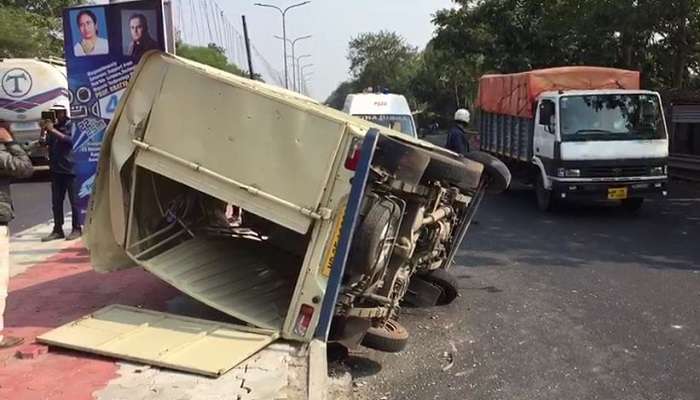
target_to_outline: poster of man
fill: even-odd
[[[103,55],[109,54],[109,44],[107,36],[107,24],[103,8],[84,8],[79,10],[75,10],[70,13],[72,21],[71,26],[71,36],[74,42],[73,51],[76,57]]]
[[[157,22],[155,10],[122,10],[122,31],[124,55],[132,58],[137,63],[146,51],[161,48],[157,40],[153,38],[150,27],[154,29],[154,34],[157,34]]]

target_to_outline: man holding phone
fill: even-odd
[[[0,121],[0,348],[12,347],[22,342],[21,338],[3,335],[4,323],[4,315],[9,279],[9,233],[8,224],[14,217],[14,213],[11,198],[10,188],[11,178],[25,178],[31,176],[33,171],[31,160],[24,150],[14,140],[9,124],[4,121]]]
[[[74,240],[83,235],[79,219],[79,210],[77,206],[77,195],[75,185],[75,178],[73,156],[73,141],[71,135],[71,124],[66,107],[59,105],[55,105],[51,109],[55,116],[43,120],[42,125],[43,132],[41,142],[49,146],[49,166],[51,179],[52,201],[52,208],[54,220],[54,227],[52,233],[41,239],[45,242],[59,239]],[[66,238],[63,228],[64,218],[63,203],[67,193],[72,211],[72,231]]]

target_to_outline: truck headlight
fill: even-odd
[[[558,176],[561,177],[574,178],[581,177],[581,173],[580,169],[573,169],[559,168],[557,172]]]
[[[650,170],[650,175],[655,176],[663,176],[667,174],[667,167],[665,166],[655,166],[657,167],[652,167]]]

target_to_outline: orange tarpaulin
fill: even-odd
[[[529,118],[533,118],[533,104],[535,100],[544,91],[569,90],[620,89],[636,90],[640,88],[640,73],[635,71],[598,67],[585,67],[563,67],[530,71],[516,74],[498,75],[485,75],[480,79],[477,106],[481,110],[495,113]]]

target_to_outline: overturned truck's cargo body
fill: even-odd
[[[333,315],[362,319],[374,324],[394,318],[412,273],[449,267],[484,186],[483,163],[470,160],[323,106],[310,99],[265,84],[244,79],[166,54],[151,52],[142,61],[107,132],[89,216],[87,242],[95,270],[109,272],[137,264],[195,298],[250,325],[278,332],[282,338],[305,341],[315,337],[327,340]],[[371,248],[351,241],[359,226]],[[345,267],[351,245],[356,249]]]

